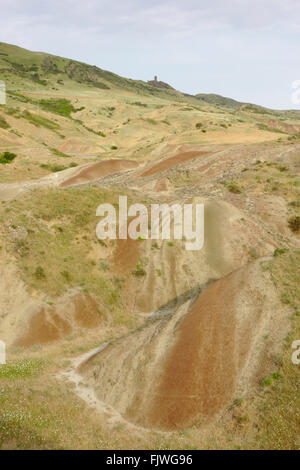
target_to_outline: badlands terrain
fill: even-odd
[[[300,417],[299,366],[291,362],[293,341],[300,339],[300,246],[299,241],[300,219],[300,111],[277,111],[215,95],[187,95],[149,77],[150,83],[127,79],[83,63],[0,43],[0,78],[6,85],[6,104],[0,106],[0,339],[7,344],[6,365],[0,365],[0,449],[300,449]],[[96,232],[98,204],[108,202],[118,206],[119,195],[127,195],[129,203],[205,203],[205,242],[201,251],[185,251],[184,240],[97,240]]]

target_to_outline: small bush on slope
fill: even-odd
[[[16,154],[9,152],[3,152],[0,156],[0,163],[4,164],[8,164],[12,162],[17,156]]]
[[[6,129],[10,128],[10,126],[5,119],[1,116],[0,117],[0,128]]]

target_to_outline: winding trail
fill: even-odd
[[[141,432],[153,432],[166,435],[168,432],[149,429],[136,425],[125,419],[116,409],[100,400],[98,398],[93,388],[86,383],[79,371],[80,367],[85,363],[104,350],[110,343],[106,342],[99,347],[92,350],[72,360],[70,367],[66,370],[57,374],[56,378],[69,381],[75,385],[75,392],[85,403],[88,407],[94,409],[107,419],[107,423],[112,426],[121,424],[133,430]]]

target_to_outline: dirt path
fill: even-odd
[[[169,434],[166,432],[148,429],[142,427],[134,424],[123,418],[123,417],[116,409],[100,400],[97,396],[93,387],[88,384],[80,373],[79,371],[82,366],[105,349],[110,343],[106,342],[99,347],[92,350],[72,360],[70,367],[66,370],[56,375],[59,380],[67,380],[75,385],[75,392],[85,403],[90,408],[94,408],[96,411],[107,419],[107,423],[111,426],[122,424],[134,431],[145,432],[155,432],[159,434]]]

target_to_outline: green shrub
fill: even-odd
[[[274,251],[273,256],[276,257],[281,255],[282,254],[286,253],[289,250],[286,248],[276,248]]]
[[[197,122],[199,123],[196,123],[195,127],[198,129],[201,129],[199,128],[203,127],[203,124],[201,122]]]
[[[257,251],[255,247],[251,247],[249,250],[249,254],[253,259],[257,259],[258,257]]]
[[[300,207],[300,201],[298,200],[293,200],[295,201],[291,201],[288,205],[292,207]]]
[[[280,172],[283,172],[288,171],[289,168],[288,167],[283,165],[279,165],[278,168]]]
[[[267,378],[263,380],[262,383],[263,386],[267,386],[271,385],[272,381],[272,378]]]
[[[142,277],[146,275],[146,272],[139,263],[138,265],[137,263],[136,268],[132,273],[134,276],[138,277]]]
[[[10,126],[5,119],[1,116],[0,117],[0,128],[7,129],[10,127]]]
[[[57,156],[66,158],[70,158],[70,155],[66,154],[55,148],[52,148],[51,146],[50,150]]]
[[[52,165],[51,164],[50,169],[53,172],[57,172],[62,171],[66,169],[67,169],[67,167],[62,165]]]
[[[44,279],[46,278],[45,273],[43,267],[39,266],[35,269],[34,275],[36,278],[37,279]]]
[[[294,216],[289,218],[288,223],[290,228],[293,232],[298,233],[300,230],[300,216]]]
[[[139,106],[142,107],[146,107],[149,106],[145,103],[139,102],[141,101],[138,101],[134,102],[128,104]]]
[[[41,164],[40,166],[41,168],[50,170],[51,172],[55,172],[62,171],[68,168],[66,166],[54,164],[54,165],[45,164]],[[72,166],[77,166],[77,164],[73,164]],[[71,167],[70,164],[69,167]]]
[[[236,194],[240,194],[242,192],[242,188],[236,182],[232,181],[233,182],[229,182],[223,181],[225,182],[222,182],[230,192]]]
[[[66,117],[70,117],[72,112],[76,112],[77,110],[76,109],[68,99],[54,98],[50,98],[52,99],[43,99],[39,101],[40,106],[47,111],[49,111]]]
[[[72,279],[71,274],[67,271],[65,270],[61,272],[61,274],[65,279],[66,281],[70,282]]]
[[[31,75],[31,79],[37,83],[41,85],[45,86],[47,85],[47,81],[43,79],[41,79],[38,73],[35,73]]]
[[[104,90],[110,89],[110,87],[104,83],[102,82],[93,82],[93,86],[100,89],[106,89]]]
[[[12,162],[17,156],[16,154],[9,152],[5,151],[7,152],[3,152],[0,156],[0,163],[4,164],[8,164]]]

